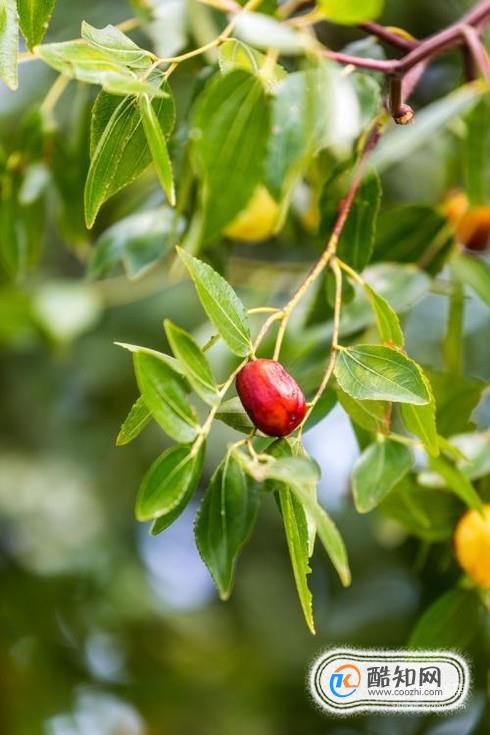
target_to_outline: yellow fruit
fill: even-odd
[[[485,589],[490,589],[490,503],[484,506],[483,517],[477,510],[470,510],[461,518],[456,528],[454,539],[456,557],[463,570],[475,581],[477,585]]]
[[[474,251],[484,251],[488,246],[490,239],[490,207],[484,205],[470,208],[468,200],[466,196],[463,192],[455,192],[448,196],[443,204],[442,209],[444,214],[454,227],[456,232],[456,237],[459,243],[468,249]]]
[[[229,225],[225,228],[224,233],[227,237],[248,242],[256,242],[264,240],[271,236],[274,232],[279,214],[279,207],[264,186],[258,186],[254,192],[245,209],[241,211]]]

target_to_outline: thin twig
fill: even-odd
[[[423,447],[422,442],[411,438],[407,436],[396,433],[391,432],[384,437],[386,438],[399,443],[412,447]]]
[[[309,404],[308,409],[301,425],[303,427],[314,408],[324,392],[334,371],[339,345],[339,338],[342,298],[342,275],[339,266],[335,257],[330,262],[330,267],[333,272],[335,280],[335,291],[334,312],[332,334],[331,349],[328,364],[318,389],[313,399]]]

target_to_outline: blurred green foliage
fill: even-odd
[[[451,548],[452,530],[465,505],[428,487],[423,499],[407,478],[406,494],[414,503],[407,509],[389,495],[382,503],[383,514],[357,515],[347,481],[367,427],[353,419],[358,445],[345,414],[338,408],[306,437],[307,448],[325,469],[319,497],[341,527],[350,556],[353,584],[345,591],[321,550],[313,556],[311,578],[317,634],[315,639],[306,631],[296,598],[280,516],[270,495],[262,505],[253,542],[244,550],[231,601],[220,603],[194,543],[192,526],[197,504],[193,503],[170,530],[154,539],[132,519],[136,490],[147,467],[169,442],[155,424],[146,428],[138,441],[125,448],[114,447],[120,424],[138,395],[128,356],[114,341],[169,350],[161,320],[164,316],[199,336],[202,343],[212,335],[189,280],[168,260],[154,261],[168,252],[186,225],[184,217],[170,223],[152,171],[104,206],[91,234],[84,224],[83,189],[89,163],[90,110],[96,93],[86,85],[72,83],[53,115],[42,121],[32,108],[42,102],[56,76],[38,61],[21,65],[19,92],[0,87],[0,146],[2,162],[19,148],[25,155],[22,185],[15,164],[10,172],[17,202],[2,225],[2,236],[29,243],[23,263],[8,259],[0,285],[0,583],[0,732],[9,735],[163,735],[294,735],[298,732],[339,735],[484,735],[490,726],[487,709],[490,621],[474,592],[464,592],[463,619],[457,616],[447,638],[470,656],[474,683],[471,701],[463,711],[443,717],[370,715],[340,721],[316,711],[305,689],[308,664],[318,651],[332,644],[395,647],[406,645],[421,614],[461,579]],[[444,436],[489,427],[490,405],[481,392],[490,375],[489,311],[467,290],[463,344],[466,376],[446,376],[443,351],[448,307],[444,277],[430,292],[421,273],[412,303],[419,301],[404,320],[408,353],[428,370],[437,401],[439,432]],[[411,260],[441,233],[444,223],[434,209],[450,187],[461,182],[458,120],[445,134],[431,137],[382,174],[384,201],[373,260],[386,260],[387,243],[396,236],[398,261]],[[299,263],[315,258],[321,242],[291,216],[279,236],[255,249],[221,241],[206,255],[247,293],[247,306],[262,305],[270,296],[273,281],[278,291],[292,288]],[[195,47],[204,42],[221,17],[193,1],[187,17],[179,0],[163,0],[149,34],[159,55],[179,53],[188,32]],[[97,27],[122,21],[154,2],[87,1],[56,4],[46,41],[55,42],[78,37],[82,19]],[[382,20],[422,37],[459,17],[469,2],[390,1]],[[319,328],[316,309],[329,309],[325,288],[307,318],[308,328],[293,323],[294,337],[285,339],[284,356],[313,387],[327,337]],[[439,98],[462,80],[459,59],[454,53],[432,66],[415,94],[420,107]],[[191,60],[172,75],[178,120],[205,81],[199,62]],[[233,431],[220,423],[211,434],[200,497]],[[347,336],[372,328],[363,300],[345,304],[343,331]],[[360,40],[359,31],[329,24],[320,32],[333,48]],[[177,177],[185,186],[185,128],[170,144]],[[234,363],[219,343],[209,355],[216,375],[223,379]],[[49,152],[55,191],[47,186],[39,140],[40,128]],[[7,277],[38,258],[42,232],[45,251],[38,267],[19,282]],[[437,273],[452,242],[444,239],[427,271]],[[407,293],[380,270],[391,290],[390,303]],[[480,497],[490,502],[488,474],[478,479]],[[423,225],[420,248],[411,235],[421,221]],[[98,282],[86,278],[88,254],[91,276],[112,275]],[[150,42],[139,30],[134,36],[146,49]],[[332,164],[323,151],[318,168]],[[125,270],[115,275],[110,270],[121,262]],[[311,360],[301,367],[301,358],[310,350]]]

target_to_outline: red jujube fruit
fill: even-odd
[[[246,364],[238,374],[236,380],[237,392],[246,411],[255,426],[267,435],[277,437],[287,436],[300,424],[306,414],[306,404],[304,396],[299,386],[279,362],[268,359],[257,359]]]

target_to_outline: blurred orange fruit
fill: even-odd
[[[479,252],[483,251],[488,247],[490,240],[490,206],[479,206],[470,208],[466,194],[462,192],[456,192],[449,195],[443,204],[442,209],[444,214],[453,225],[455,229],[458,243],[470,250]]]

